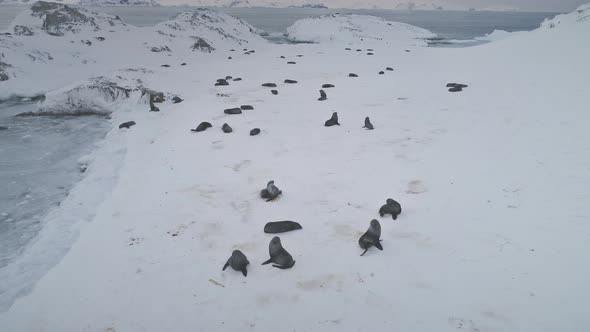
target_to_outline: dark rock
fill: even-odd
[[[289,62],[286,63],[288,64],[295,64],[297,63],[293,61],[289,61]]]
[[[152,53],[153,52],[157,53],[162,52],[169,52],[171,51],[169,47],[165,46],[161,47],[153,47],[150,49]]]
[[[82,40],[80,41],[88,46],[91,46],[92,44],[92,42],[88,40]]]
[[[225,114],[234,115],[238,114],[242,114],[242,110],[239,108],[232,108],[230,109],[225,109],[224,112]]]
[[[333,88],[336,87],[332,84],[324,84],[323,83],[322,88]]]
[[[351,73],[350,72],[349,77],[358,77],[358,75],[353,73]]]
[[[278,91],[276,90],[271,90],[271,93],[274,95],[278,95]]]
[[[295,80],[287,79],[284,81],[284,83],[289,84],[294,84],[299,83]]]
[[[386,73],[384,71],[380,71],[379,74],[382,75]]]
[[[162,67],[164,67],[167,68],[171,66],[167,64],[163,64],[163,65],[160,66]]]
[[[191,131],[196,132],[200,132],[204,131],[208,128],[212,127],[211,123],[207,122],[201,122],[195,129],[191,129]]]
[[[233,130],[227,123],[224,123],[223,127],[222,125],[222,131],[225,133],[229,133],[233,132]]]
[[[191,46],[191,48],[193,51],[197,50],[203,52],[205,52],[209,53],[215,50],[215,49],[204,40],[202,38],[198,38],[196,42]]]
[[[299,223],[292,221],[278,221],[276,222],[270,222],[266,224],[264,228],[264,232],[268,234],[273,234],[282,233],[290,231],[302,229],[302,227]]]
[[[132,121],[128,121],[128,122],[121,123],[119,126],[119,129],[125,128],[129,129],[132,126],[136,125],[136,122]]]
[[[163,92],[151,92],[151,99],[153,103],[162,103],[165,101],[164,94]]]
[[[386,70],[389,71],[393,71],[395,70],[391,67],[386,67]]]
[[[228,83],[225,79],[218,79],[216,83],[215,82],[215,86],[227,86],[229,85],[229,81]]]
[[[250,131],[250,136],[254,136],[258,135],[261,131],[259,128],[255,128]]]
[[[16,35],[31,36],[35,34],[33,32],[29,27],[20,25],[15,25],[13,31],[14,29],[14,34]]]
[[[240,81],[243,79],[241,78],[234,78],[233,81]]]
[[[155,102],[163,102],[163,93],[160,100],[160,96],[158,94],[154,94],[150,93],[149,98],[150,113],[151,112],[158,112],[160,111],[159,108],[154,105]]]
[[[264,87],[276,87],[278,86],[274,83],[265,83],[261,85]]]
[[[241,105],[240,108],[242,110],[254,110],[254,107],[250,105]]]
[[[172,100],[174,104],[180,103],[184,100],[180,98],[181,97],[176,96],[172,98]]]
[[[318,101],[322,101],[327,100],[327,95],[324,90],[319,90],[320,94],[320,99],[319,97]]]
[[[373,130],[374,128],[374,127],[370,121],[369,117],[366,117],[365,120],[365,125],[362,127],[367,129],[369,130]]]
[[[326,127],[330,127],[336,125],[340,126],[340,125],[338,121],[338,117],[337,112],[333,112],[333,113],[330,119],[324,122]]]

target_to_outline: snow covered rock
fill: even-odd
[[[109,30],[118,27],[124,27],[127,25],[117,16],[92,12],[82,8],[71,7],[67,5],[50,2],[39,1],[33,4],[29,9],[24,11],[15,18],[11,25],[15,34],[20,35],[30,36],[38,32],[44,32],[53,36],[62,36],[67,33],[73,33],[78,34],[84,32],[94,32],[102,30]]]
[[[295,42],[318,43],[335,43],[354,44],[363,43],[370,44],[372,43],[394,45],[425,45],[424,39],[436,36],[427,30],[403,23],[395,22],[391,22],[377,17],[365,15],[321,15],[323,16],[303,19],[296,22],[291,26],[287,28],[287,36],[290,41]]]
[[[566,14],[558,15],[551,19],[547,19],[541,24],[541,29],[551,29],[556,28],[562,26],[570,26],[578,24],[585,24],[586,28],[590,29],[590,3],[579,6],[575,11]]]
[[[156,7],[161,6],[157,1],[151,0],[81,0],[79,3],[80,6],[90,6],[95,7],[108,6],[113,7],[111,6],[122,7],[128,6],[147,7]]]

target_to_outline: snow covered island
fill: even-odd
[[[0,331],[351,331],[580,331],[590,324],[587,309],[590,241],[588,97],[590,93],[587,64],[590,54],[590,4],[547,21],[535,31],[499,36],[491,43],[469,48],[427,48],[423,41],[432,34],[420,28],[365,16],[337,15],[299,21],[287,30],[291,39],[309,43],[282,45],[268,43],[255,28],[237,18],[205,9],[182,13],[154,27],[137,28],[116,17],[58,3],[37,2],[16,18],[7,34],[0,35],[0,99],[43,94],[37,114],[108,114],[113,127],[95,152],[83,159],[85,177],[47,218],[47,226],[17,262],[0,271]],[[269,259],[269,244],[275,235],[263,232],[267,221],[296,220],[303,228],[279,235],[283,246],[297,263],[287,270],[261,264]],[[382,251],[371,247],[363,257],[358,241],[374,218],[380,222]],[[249,261],[247,277],[231,268],[221,271],[234,249],[243,252]],[[378,213],[388,197],[400,202],[403,210],[396,220]],[[271,179],[283,193],[270,203],[259,195]],[[340,125],[324,126],[335,111]],[[363,128],[367,116],[375,129]]]

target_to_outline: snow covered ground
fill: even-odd
[[[69,232],[73,246],[49,272],[0,316],[1,331],[268,331],[273,330],[320,331],[584,331],[590,323],[587,312],[590,236],[588,199],[590,135],[587,129],[589,87],[587,61],[590,56],[590,5],[532,30],[477,47],[457,49],[425,48],[412,39],[371,45],[373,55],[355,39],[315,44],[272,45],[248,35],[248,53],[212,38],[213,53],[167,52],[151,59],[137,50],[135,62],[146,70],[120,70],[100,81],[132,90],[130,100],[109,106],[114,128],[87,162],[86,177],[51,216],[48,225],[23,260],[45,253],[55,231]],[[282,243],[298,263],[287,271],[259,265],[268,258],[269,235],[262,232],[265,222],[295,219],[304,229],[281,235]],[[361,258],[357,241],[373,218],[381,220],[384,252],[372,249]],[[183,103],[157,103],[161,112],[149,112],[141,92],[148,89],[182,97]],[[248,278],[233,270],[220,271],[233,249],[244,251],[250,262]],[[378,217],[378,209],[390,196],[401,203],[404,211],[397,221]],[[15,93],[36,74],[14,64],[23,72],[0,84]],[[284,194],[275,202],[266,202],[257,196],[268,180],[274,180]],[[89,80],[55,92],[45,103],[55,102]],[[246,104],[255,108],[240,115],[225,115],[222,110]],[[450,93],[445,86],[449,81],[470,85],[461,92]],[[74,79],[88,79],[94,72],[77,65]],[[327,128],[322,125],[337,110],[341,126]],[[216,80],[228,76],[243,78],[226,86],[213,86]],[[188,130],[207,120],[214,126],[199,134]],[[325,90],[329,99],[318,101],[320,86],[328,83],[336,86]],[[362,129],[364,117],[369,115],[376,129],[372,131]],[[118,69],[112,56],[99,64],[113,70]],[[116,129],[119,123],[132,120],[138,123],[129,129]],[[269,82],[277,83],[278,96],[260,84]],[[225,122],[235,130],[225,135],[220,129]],[[247,134],[255,126],[263,130],[257,137]],[[119,46],[129,37],[117,33]],[[39,79],[38,91],[49,88]],[[131,61],[121,56],[122,69]],[[195,25],[193,31],[212,31]],[[282,83],[286,79],[298,80],[297,84]]]

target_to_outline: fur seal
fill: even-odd
[[[226,81],[228,80],[222,79],[218,79],[214,86],[228,86],[229,84],[230,83]]]
[[[282,246],[280,238],[276,236],[269,242],[269,251],[270,259],[262,263],[264,265],[271,263],[276,263],[271,266],[282,269],[286,269],[290,268],[294,266],[295,262],[292,257]]]
[[[301,54],[295,56],[299,57],[303,57],[303,55]]]
[[[337,112],[333,112],[333,113],[330,119],[324,122],[326,127],[330,127],[336,125],[340,126],[340,125],[338,121],[338,117]]]
[[[265,225],[264,230],[265,233],[273,234],[286,232],[294,230],[302,229],[302,227],[299,223],[292,221],[279,221],[275,222],[269,222]]]
[[[319,90],[320,94],[320,99],[319,97],[318,101],[322,101],[327,100],[327,95],[324,90]]]
[[[356,49],[357,52],[361,52],[363,50],[361,49]]]
[[[287,64],[296,64],[296,62],[292,61],[288,61]]]
[[[149,100],[150,112],[158,112],[160,111],[159,108],[154,105],[154,102],[156,98],[153,94],[150,94],[149,96]]]
[[[278,91],[276,90],[271,90],[271,93],[274,95],[278,95]]]
[[[241,78],[237,77],[239,78],[234,78],[233,81],[240,81],[243,79]]]
[[[233,79],[233,77],[231,76],[226,76],[225,79],[226,80],[228,81]]]
[[[336,86],[332,84],[324,84],[323,83],[322,88],[326,89],[327,88],[333,88]]]
[[[395,70],[391,67],[386,67],[386,70],[389,71],[393,71]]]
[[[121,123],[119,126],[119,129],[125,128],[128,129],[132,126],[136,125],[136,122],[132,121],[128,121],[128,122]]]
[[[230,56],[226,59],[230,59],[231,61],[232,57]]]
[[[299,83],[295,80],[287,79],[284,81],[284,83],[289,84],[294,84]]]
[[[250,136],[254,136],[258,135],[261,131],[259,128],[255,128],[250,131]]]
[[[453,87],[457,87],[466,88],[469,86],[465,84],[455,83],[449,83],[445,86],[448,88]]]
[[[195,132],[199,132],[204,131],[208,128],[212,127],[211,123],[207,122],[201,122],[195,129],[191,129],[191,131]]]
[[[366,250],[360,255],[362,256],[373,246],[377,247],[380,250],[384,250],[380,242],[381,232],[381,226],[379,222],[375,219],[370,222],[370,226],[366,232],[360,237],[359,242],[360,247]]]
[[[265,83],[261,85],[263,86],[261,87],[271,87],[273,88],[278,86],[274,83]]]
[[[458,86],[455,86],[450,88],[447,90],[450,92],[459,92],[463,90],[462,87]]]
[[[222,131],[225,133],[230,133],[234,130],[226,123],[224,123],[222,127]]]
[[[358,75],[354,73],[349,73],[349,77],[358,77]]]
[[[163,64],[162,66],[161,64],[161,67],[168,68],[171,66],[167,64]]]
[[[182,65],[180,66],[185,66],[188,64],[184,62],[180,64]]]
[[[281,55],[279,58],[286,59],[284,58],[286,57]]]
[[[230,109],[225,109],[224,112],[225,114],[234,115],[238,114],[242,114],[242,112],[241,108],[232,108]]]
[[[231,266],[234,270],[239,271],[241,271],[245,278],[247,275],[247,269],[246,269],[249,262],[247,258],[242,252],[238,250],[234,250],[231,256],[227,261],[223,267],[222,271],[226,271],[224,270],[229,266]]]
[[[386,73],[383,71],[379,71],[379,75],[382,75]]]
[[[352,49],[350,48],[345,48],[345,50],[350,51]]]
[[[373,49],[369,48],[368,47],[367,51],[370,52],[375,51]]]
[[[0,126],[0,130],[8,130],[8,127],[2,126]]]
[[[364,128],[368,129],[369,130],[373,130],[374,128],[374,127],[370,121],[369,117],[366,117],[365,119],[365,123],[363,127]]]
[[[181,97],[176,96],[172,98],[172,100],[174,104],[180,103],[184,100],[180,98]]]
[[[250,105],[241,105],[240,108],[242,110],[254,110],[254,107]]]
[[[272,180],[267,183],[267,187],[260,192],[260,194],[261,198],[266,199],[267,202],[271,201],[275,199],[280,195],[282,194],[282,191],[277,188],[274,184],[274,180]]]
[[[402,210],[401,205],[396,201],[390,198],[386,200],[386,204],[381,207],[379,211],[380,216],[382,217],[386,214],[391,214],[393,219],[396,220],[398,215],[401,214]]]
[[[375,54],[372,53],[371,52],[367,53],[367,55],[371,56]]]

